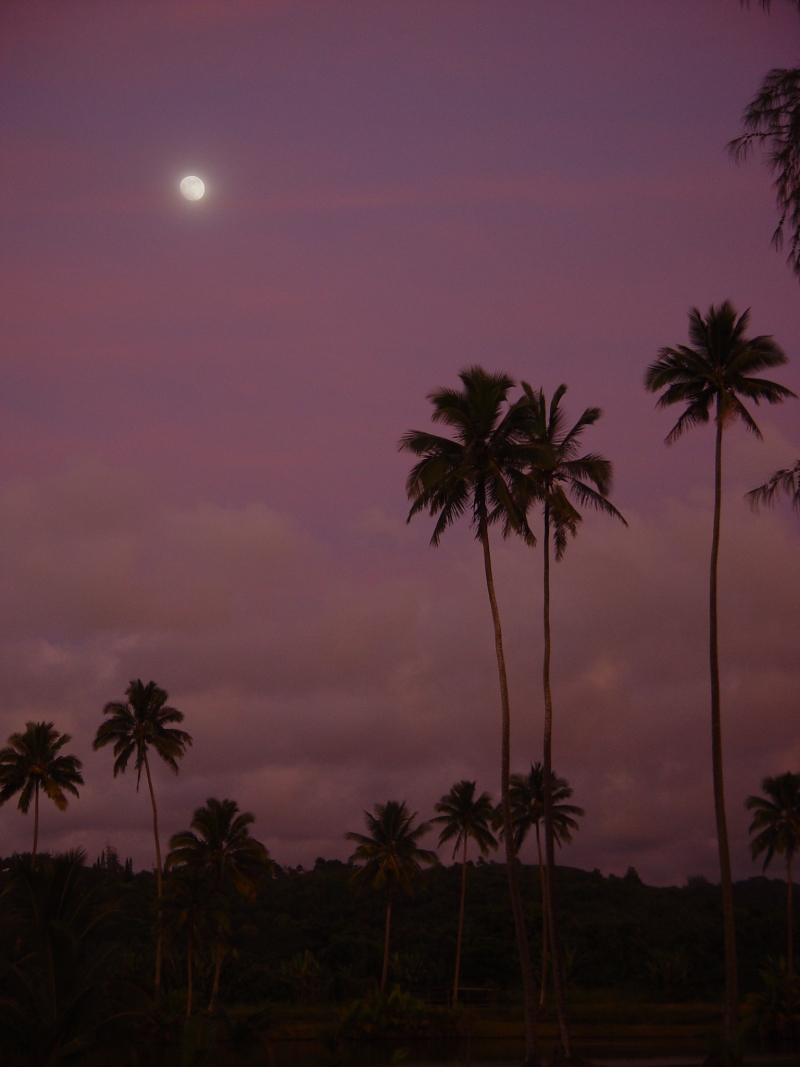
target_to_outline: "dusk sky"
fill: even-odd
[[[466,526],[430,548],[431,520],[423,515],[407,526],[401,433],[429,427],[429,393],[475,361],[551,392],[564,381],[569,415],[600,404],[605,415],[584,440],[615,462],[614,499],[630,526],[591,516],[553,574],[554,764],[588,814],[560,862],[622,874],[631,865],[654,884],[718,876],[711,783],[706,597],[713,480],[713,429],[701,427],[669,449],[662,443],[677,414],[656,412],[641,378],[660,346],[687,342],[687,309],[729,300],[752,311],[751,333],[772,333],[791,361],[773,376],[800,394],[800,286],[769,241],[777,220],[769,175],[760,159],[736,167],[724,150],[767,69],[799,63],[800,19],[792,4],[774,0],[771,15],[733,0],[390,0],[121,0],[111,3],[5,3],[0,14],[0,370],[0,743],[28,720],[52,719],[84,762],[85,787],[63,815],[44,802],[41,848],[86,847],[91,861],[109,842],[139,867],[154,864],[150,804],[131,771],[114,781],[110,750],[90,751],[103,706],[137,677],[165,686],[195,739],[178,776],[156,769],[164,845],[208,796],[231,797],[256,815],[255,832],[283,865],[349,855],[344,831],[362,829],[363,809],[395,797],[428,818],[436,800],[463,776],[499,797],[500,713],[491,624],[479,549]],[[799,403],[755,410],[764,442],[735,427],[726,436],[721,584],[724,745],[734,876],[753,875],[743,800],[767,775],[800,768],[800,518],[785,504],[754,517],[742,494],[800,456]],[[541,551],[494,537],[495,564],[512,690],[512,770],[541,758]],[[29,848],[33,824],[10,803],[0,810],[0,855]],[[177,187],[188,173],[204,179],[207,196],[190,204]]]

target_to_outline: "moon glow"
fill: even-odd
[[[180,183],[180,191],[183,197],[191,201],[195,201],[200,199],[204,196],[205,188],[204,182],[198,177],[193,175],[184,177]]]

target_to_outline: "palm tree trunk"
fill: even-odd
[[[158,822],[158,813],[147,756],[145,751],[144,762],[153,811],[153,821],[157,863],[156,867],[158,908],[157,913],[157,936],[155,978],[154,982],[156,998],[160,995],[161,985],[162,957],[162,866]]]
[[[546,997],[547,955],[548,927],[548,920],[546,874],[542,853],[539,826],[538,821],[535,826],[540,876],[542,907],[542,962],[541,966],[542,972],[540,1000],[540,1008],[544,1008]]]
[[[192,929],[190,920],[188,935],[187,972],[187,1006],[186,1015],[187,1019],[191,1017],[192,1011],[193,987],[192,946]]]
[[[211,998],[209,1004],[209,1011],[213,1011],[218,997],[221,975],[221,971],[224,949],[221,936],[218,936],[216,943],[216,955],[215,970],[212,988]]]
[[[35,786],[34,797],[34,832],[33,845],[31,859],[31,869],[35,868],[37,852],[38,840],[39,810],[39,782],[37,781]]]
[[[462,864],[462,878],[460,908],[457,941],[453,995],[453,1006],[457,1006],[458,1000],[460,965],[465,905],[468,838],[466,832],[464,835],[464,852]]]
[[[519,886],[510,799],[510,705],[500,620],[493,579],[490,550],[486,517],[481,515],[481,539],[483,550],[486,580],[494,628],[496,652],[500,686],[502,715],[501,791],[506,863],[512,912],[515,925],[522,977],[526,1036],[526,1065],[539,1064],[537,1025],[537,1004],[531,959]]]
[[[382,973],[381,984],[380,988],[381,992],[385,991],[388,973],[390,935],[391,915],[391,892],[389,891],[388,895],[386,916],[384,953]]]
[[[567,1018],[561,946],[556,918],[555,895],[555,867],[552,786],[552,719],[553,713],[550,680],[551,639],[550,624],[550,518],[549,505],[545,504],[544,513],[544,579],[543,611],[544,637],[543,681],[545,715],[543,764],[544,768],[544,808],[546,865],[547,911],[550,936],[554,992],[562,1054],[566,1059],[571,1059],[571,1041]]]
[[[792,903],[792,884],[791,865],[792,855],[791,851],[787,848],[787,927],[788,931],[787,950],[787,962],[788,974],[791,979],[793,973],[793,926]]]
[[[721,709],[718,643],[717,578],[720,536],[722,468],[722,444],[723,424],[718,404],[716,424],[715,473],[715,493],[709,593],[711,709],[712,715],[712,756],[714,799],[721,877],[725,962],[725,1003],[723,1023],[723,1039],[728,1046],[732,1042],[736,1024],[738,1000],[735,927],[731,867],[725,808],[722,750]]]

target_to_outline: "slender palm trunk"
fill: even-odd
[[[460,964],[465,906],[468,839],[466,832],[464,835],[464,843],[462,867],[462,874],[461,895],[457,941],[453,995],[453,1006],[457,1006],[458,1000]]]
[[[722,893],[725,962],[725,1003],[723,1023],[723,1038],[727,1045],[732,1042],[736,1024],[738,999],[735,927],[731,867],[725,808],[722,749],[720,682],[718,642],[717,580],[720,534],[722,470],[722,444],[723,424],[718,404],[716,425],[715,472],[715,492],[709,592],[710,656],[713,785]]]
[[[538,1064],[537,1007],[535,986],[518,878],[510,798],[510,705],[502,639],[502,632],[493,579],[487,524],[484,514],[481,518],[481,539],[483,550],[486,580],[494,628],[496,652],[500,686],[502,715],[502,744],[501,789],[504,838],[510,900],[515,926],[522,975],[526,1036],[526,1065]]]
[[[787,848],[787,927],[788,931],[787,948],[787,965],[789,978],[793,975],[793,926],[792,903],[792,878],[791,867],[792,855],[791,851]]]
[[[153,811],[153,824],[156,850],[157,898],[158,902],[157,917],[157,932],[156,955],[155,978],[154,982],[156,997],[160,996],[161,986],[162,956],[162,866],[158,822],[158,813],[147,756],[145,751],[144,762]]]
[[[548,916],[547,901],[546,872],[542,854],[539,825],[538,821],[535,826],[540,877],[542,908],[542,950],[540,1008],[544,1008],[546,997],[546,988],[548,941]]]
[[[545,712],[543,764],[544,768],[544,808],[546,865],[547,911],[550,936],[554,992],[562,1054],[567,1059],[571,1058],[571,1042],[566,1010],[566,1002],[563,975],[563,960],[556,916],[554,832],[553,826],[552,769],[552,721],[553,713],[550,680],[551,639],[550,624],[550,518],[549,505],[545,504],[544,513],[544,584],[543,607],[544,639],[543,681]]]
[[[192,956],[193,944],[191,919],[190,921],[188,935],[187,972],[187,1004],[186,1015],[187,1019],[191,1017],[192,1011],[193,989],[193,973]]]
[[[34,832],[33,845],[31,859],[31,869],[35,868],[36,862],[38,839],[39,811],[39,782],[37,781],[35,785],[34,798]]]
[[[386,986],[388,974],[391,918],[391,890],[388,894],[386,915],[384,953],[380,991],[384,993]]]
[[[216,955],[215,970],[209,1007],[209,1011],[213,1011],[215,1007],[219,991],[224,948],[221,935],[218,935],[216,945]]]

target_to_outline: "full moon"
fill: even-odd
[[[195,201],[200,199],[204,196],[205,190],[204,182],[198,176],[185,176],[180,183],[180,191],[184,198],[191,201]]]

